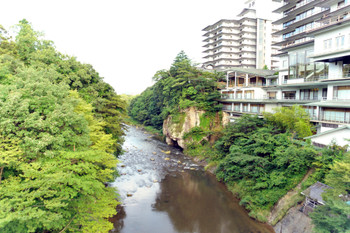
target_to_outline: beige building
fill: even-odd
[[[266,66],[270,69],[274,69],[278,68],[278,58],[274,56],[278,50],[278,46],[274,45],[279,37],[271,34],[277,31],[278,27],[271,24],[278,14],[271,12],[279,5],[278,1],[268,0],[249,0],[245,2],[245,7],[236,19],[222,19],[215,23],[204,28],[204,46],[205,61],[203,64],[204,67],[219,70],[235,67],[254,68],[261,69]]]

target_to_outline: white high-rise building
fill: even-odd
[[[317,135],[310,137],[315,145],[321,146],[328,145],[333,139],[342,146],[350,136],[343,133],[348,132],[350,123],[350,0],[284,0],[283,5],[276,9],[275,13],[282,13],[281,18],[272,22],[278,25],[282,24],[282,28],[273,35],[281,37],[281,41],[276,44],[281,47],[278,55],[280,59],[280,66],[278,74],[270,71],[236,68],[227,69],[227,81],[226,88],[222,90],[224,110],[230,113],[233,118],[238,117],[243,113],[260,114],[264,111],[272,112],[275,107],[289,106],[296,104],[304,106],[317,129]]]
[[[203,42],[205,42],[204,51],[206,61],[202,64],[205,68],[222,69],[226,69],[234,67],[255,68],[261,69],[266,66],[269,69],[274,69],[278,67],[278,58],[274,56],[278,50],[278,46],[274,45],[279,37],[271,35],[280,27],[272,25],[272,21],[278,17],[278,14],[271,12],[279,6],[279,1],[269,0],[249,0],[245,2],[245,6],[236,19],[223,19],[215,23],[204,28],[205,33]]]

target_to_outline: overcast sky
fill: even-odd
[[[76,56],[79,61],[93,65],[107,83],[111,84],[119,94],[138,94],[152,84],[152,78],[157,70],[169,68],[176,55],[182,50],[196,63],[202,62],[203,28],[220,20],[234,18],[242,9],[244,0],[122,0],[4,0],[1,4],[0,22],[7,30],[24,18],[31,22],[34,30],[44,32],[46,39],[54,41],[58,51],[72,56]]]

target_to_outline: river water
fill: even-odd
[[[175,233],[179,232],[194,233],[267,233],[275,232],[270,226],[252,220],[244,209],[238,204],[238,200],[212,175],[204,171],[204,169],[182,154],[180,150],[169,146],[155,139],[148,133],[134,127],[129,127],[123,148],[126,152],[120,156],[120,162],[117,169],[121,175],[110,185],[117,187],[122,205],[118,207],[118,214],[113,218],[109,220],[113,222],[115,228],[110,232],[121,233]]]

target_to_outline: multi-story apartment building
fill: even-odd
[[[257,68],[261,69],[266,65],[269,69],[278,67],[278,59],[272,55],[277,53],[278,48],[274,44],[279,36],[272,36],[272,33],[276,31],[277,26],[272,26],[272,20],[276,17],[277,13],[271,13],[279,2],[274,0],[249,0],[245,2],[245,7],[239,15],[237,19],[224,19],[217,22],[204,28],[205,33],[203,42],[205,42],[204,49],[206,62],[202,65],[207,68],[220,69],[225,69],[234,67]],[[265,10],[270,8],[270,12]]]
[[[283,5],[274,11],[278,13],[283,13],[283,17],[273,23],[283,25],[282,29],[273,34],[282,36],[281,41],[276,44],[282,47],[279,53],[280,61],[280,67],[278,75],[257,70],[245,70],[234,68],[227,71],[227,83],[226,88],[222,90],[224,107],[233,117],[238,116],[244,112],[257,113],[264,111],[272,111],[272,107],[289,106],[295,104],[303,105],[310,115],[311,121],[315,123],[318,133],[324,133],[329,130],[339,128],[344,125],[350,124],[350,0],[310,0],[294,1],[284,0]],[[260,87],[252,86],[252,84],[260,86]]]

